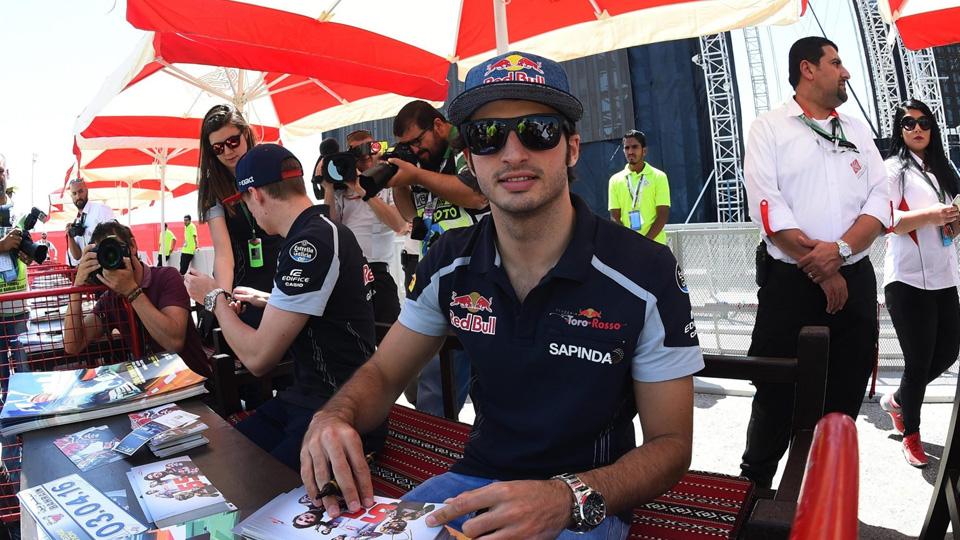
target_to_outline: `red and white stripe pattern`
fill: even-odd
[[[879,0],[880,12],[886,21],[895,24],[904,44],[908,49],[915,50],[938,46],[960,43],[960,0]]]

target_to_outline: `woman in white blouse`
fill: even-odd
[[[929,108],[923,102],[913,99],[902,103],[894,116],[894,129],[889,158],[886,162],[893,210],[893,234],[887,236],[884,285],[886,303],[904,355],[905,367],[899,389],[881,399],[881,406],[891,416],[895,428],[903,434],[903,453],[908,463],[917,467],[924,467],[928,462],[920,439],[920,410],[927,384],[944,372],[957,358],[960,347],[960,305],[956,288],[960,283],[957,253],[953,241],[960,229],[958,209],[952,203],[958,192],[958,174],[945,154],[940,131]]]

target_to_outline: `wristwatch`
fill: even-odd
[[[216,304],[217,297],[221,294],[225,296],[229,296],[227,292],[222,288],[215,288],[206,294],[204,298],[204,307],[207,311],[212,312],[214,311]]]
[[[601,493],[593,489],[582,481],[575,474],[565,473],[552,477],[566,483],[573,493],[574,501],[572,507],[572,524],[567,528],[576,533],[584,533],[595,529],[605,519],[606,513],[605,501]]]
[[[853,254],[851,247],[842,239],[836,242],[839,249],[839,255],[845,263]]]

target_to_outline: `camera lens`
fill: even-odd
[[[96,248],[98,262],[102,268],[109,270],[114,270],[124,268],[123,258],[129,256],[129,250],[126,245],[115,238],[106,238],[99,243]]]

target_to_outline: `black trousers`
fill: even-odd
[[[157,262],[157,267],[163,267],[164,255],[158,253]]]
[[[400,312],[398,289],[395,281],[389,271],[388,264],[380,262],[368,264],[373,273],[374,279],[371,285],[373,292],[372,300],[374,311],[375,322],[392,323],[396,321]]]
[[[848,299],[843,309],[834,315],[826,314],[826,297],[819,285],[812,282],[797,266],[774,260],[769,261],[767,284],[758,290],[758,308],[749,355],[767,357],[796,357],[800,328],[809,325],[827,326],[830,330],[830,349],[825,401],[825,413],[840,411],[856,419],[875,360],[878,331],[876,281],[872,264],[867,258],[839,270],[847,282]],[[755,383],[756,390],[747,432],[746,448],[742,458],[741,473],[763,487],[770,487],[780,460],[788,448],[791,431],[795,388],[792,384],[774,383]]]
[[[180,261],[180,272],[183,276],[186,274],[194,257],[194,254],[187,254],[181,252]]]
[[[927,290],[916,288],[901,282],[892,282],[885,287],[885,299],[904,357],[905,366],[899,389],[895,392],[895,399],[901,407],[906,436],[918,432],[920,427],[920,411],[927,385],[950,367],[957,358],[960,347],[960,306],[956,287],[937,290]]]

